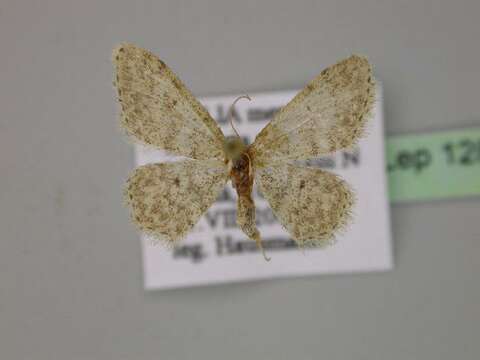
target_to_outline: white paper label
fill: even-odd
[[[355,151],[346,152],[340,151],[328,157],[312,160],[308,165],[317,166],[337,173],[350,183],[356,193],[357,201],[353,210],[353,220],[344,233],[337,236],[337,242],[332,246],[321,249],[311,248],[300,250],[273,216],[267,202],[255,191],[254,198],[257,208],[258,227],[265,242],[264,247],[271,261],[267,263],[256,248],[254,241],[247,238],[236,225],[236,195],[229,182],[221,196],[202,218],[189,235],[171,251],[160,245],[153,246],[144,235],[142,239],[144,267],[144,283],[146,289],[157,289],[281,277],[333,273],[388,270],[392,268],[391,239],[385,168],[382,102],[380,95],[375,114],[367,129],[367,136],[361,140]],[[270,120],[274,112],[284,105],[295,95],[296,91],[251,94],[252,101],[242,100],[236,104],[234,116],[234,123],[240,134],[252,142],[256,135]],[[210,113],[220,124],[225,135],[234,135],[230,125],[225,122],[229,107],[237,96],[223,96],[200,99]],[[137,165],[174,159],[161,151],[148,150],[142,147],[136,147]]]

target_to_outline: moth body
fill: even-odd
[[[232,150],[226,153],[230,171],[229,174],[232,184],[236,191],[238,196],[237,209],[237,223],[241,230],[250,238],[256,241],[257,247],[262,250],[263,255],[266,260],[270,260],[266,256],[263,248],[259,231],[256,226],[255,211],[255,205],[252,194],[254,179],[254,171],[249,150],[240,138],[237,137],[233,139],[227,139],[226,149]]]

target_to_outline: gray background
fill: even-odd
[[[141,253],[137,235],[120,200],[123,181],[133,166],[133,153],[118,129],[109,52],[117,42],[128,40],[158,53],[182,78],[197,95],[299,88],[326,66],[356,51],[369,55],[384,86],[387,134],[398,134],[479,125],[480,1],[467,1],[209,1],[105,1],[8,1],[0,3],[0,232],[0,359],[473,359],[480,357],[480,291],[479,286],[480,256],[479,199],[469,199],[392,206],[392,215],[396,269],[386,273],[314,277],[145,293],[142,288]]]

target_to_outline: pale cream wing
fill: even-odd
[[[354,195],[346,183],[337,176],[329,172],[316,168],[297,166],[285,163],[278,163],[271,166],[258,169],[256,173],[256,179],[260,190],[269,203],[275,215],[299,246],[321,246],[330,244],[334,238],[334,234],[344,227],[350,218],[350,211],[354,201]]]
[[[128,180],[125,192],[126,200],[131,209],[132,219],[142,231],[168,244],[173,244],[184,237],[198,221],[202,215],[214,202],[222,190],[228,178],[228,170],[223,161],[211,160],[188,160],[176,162],[149,164],[137,168]]]
[[[275,160],[304,159],[317,157],[354,144],[363,133],[365,125],[371,114],[375,99],[375,86],[371,66],[365,58],[358,56],[353,56],[328,68],[312,81],[285,106],[277,112],[272,120],[257,136],[251,148],[256,166],[263,166]]]
[[[159,59],[154,55],[147,51],[130,44],[123,44],[113,51],[113,61],[116,68],[116,76],[115,80],[122,109],[121,124],[128,134],[141,143],[169,151],[174,154],[196,159],[223,159],[223,145],[224,137],[220,129],[207,111],[195,98],[170,69]]]

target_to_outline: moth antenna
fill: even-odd
[[[244,95],[237,97],[232,104],[229,109],[228,118],[231,126],[237,136],[240,137],[240,136],[233,124],[233,113],[235,104],[239,101],[239,100],[244,98],[249,100],[250,102],[251,100],[251,98],[247,95]]]

